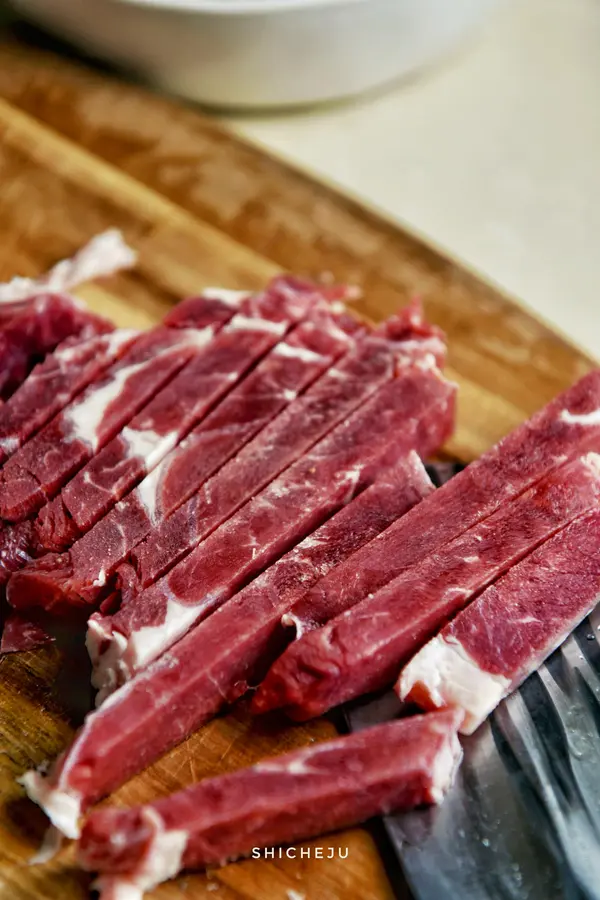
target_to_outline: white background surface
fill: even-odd
[[[383,94],[349,106],[275,116],[229,117],[225,120],[240,133],[299,166],[325,178],[415,230],[521,300],[600,359],[600,0],[512,0],[468,46],[436,68]]]

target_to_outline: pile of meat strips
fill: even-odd
[[[376,328],[369,327],[345,312],[346,291],[279,276],[256,295],[211,288],[175,306],[162,323],[144,333],[116,329],[66,293],[80,282],[134,263],[134,257],[116,232],[106,232],[36,283],[22,278],[0,288],[0,576],[5,589],[2,652],[17,652],[49,642],[48,622],[84,618],[98,706],[47,773],[27,772],[21,782],[62,834],[79,840],[79,861],[97,873],[103,897],[135,897],[184,868],[218,863],[276,843],[293,841],[362,821],[376,814],[443,800],[461,759],[459,732],[469,733],[556,648],[595,604],[600,588],[600,455],[600,371],[590,374],[436,491],[420,461],[435,452],[453,431],[455,387],[442,376],[444,338],[413,303]],[[159,801],[133,809],[88,809],[250,689],[255,714],[278,708],[299,721],[394,682],[407,712],[396,720],[199,783]]]

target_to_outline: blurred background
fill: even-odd
[[[68,55],[76,47],[122,73],[202,105],[239,134],[341,189],[431,242],[512,294],[598,358],[600,347],[600,0],[331,0],[16,0],[0,12],[4,33],[55,46]],[[57,45],[49,32],[69,41]],[[21,25],[25,18],[42,31]]]

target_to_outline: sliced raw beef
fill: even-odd
[[[600,455],[590,454],[561,467],[535,486],[397,578],[371,597],[364,600],[320,629],[309,632],[292,644],[275,663],[253,700],[253,709],[259,712],[282,706],[293,719],[305,720],[319,714],[344,701],[384,686],[394,680],[403,662],[474,596],[546,539],[580,515],[597,506],[600,498]]]
[[[66,549],[98,520],[147,473],[151,471],[235,384],[310,308],[303,293],[295,295],[288,291],[280,296],[276,307],[268,290],[265,294],[243,300],[238,313],[220,331],[218,322],[211,328],[216,336],[205,345],[199,346],[189,362],[137,415],[105,448],[95,455],[40,513],[35,526],[37,549],[60,551]]]
[[[550,539],[483,593],[416,654],[401,674],[397,687],[401,696],[427,708],[452,706],[460,712],[462,720],[461,732],[469,734],[476,729],[504,697],[517,687],[559,646],[579,623],[596,605],[600,598],[600,510],[596,509],[573,523]]]
[[[46,295],[36,297],[25,311],[0,329],[0,398],[6,401],[23,382],[33,367],[66,338],[73,336],[84,340],[96,335],[109,333],[114,328],[108,322],[83,309],[67,296]]]
[[[382,470],[382,461],[394,461],[414,449],[423,456],[436,449],[447,436],[452,420],[453,390],[435,371],[408,368],[405,377],[399,376],[283,473],[204,540],[163,578],[130,600],[112,617],[92,616],[88,631],[88,650],[102,670],[101,686],[121,683],[168,648],[196,622],[204,618],[277,557],[298,542]]]
[[[205,536],[312,446],[384,384],[404,372],[429,371],[437,378],[434,357],[443,357],[443,344],[435,331],[429,330],[412,307],[387,323],[375,334],[365,337],[334,366],[323,375],[300,397],[293,402],[194,494],[198,478],[198,467],[190,467],[192,478],[191,498],[160,525],[160,510],[154,504],[156,494],[153,485],[147,492],[148,478],[66,553],[59,555],[49,554],[28,567],[8,587],[9,599],[17,606],[39,605],[49,609],[57,605],[86,603],[91,605],[99,601],[118,565],[126,559],[132,548],[156,526],[136,557],[142,587],[176,561],[200,539],[202,520],[208,525],[203,530]],[[185,476],[187,470],[180,469],[182,500],[186,497],[190,485]],[[170,498],[173,503],[175,486],[171,481]],[[136,570],[132,570],[134,588],[137,583]],[[421,357],[419,367],[412,364]]]
[[[384,383],[395,377],[404,379],[408,395],[428,380],[420,377],[423,371],[438,385],[439,373],[430,348],[440,341],[427,333],[418,341],[401,316],[386,324],[387,332],[370,336],[325,375],[304,396],[293,403],[232,461],[133,550],[131,560],[136,570],[139,587],[144,589],[174,565],[215,527],[235,511],[244,500],[259,490],[369,397]],[[444,382],[439,435],[444,435],[439,444],[451,433],[453,412]],[[419,366],[412,366],[415,359],[419,361]]]
[[[367,538],[373,530],[383,526],[388,516],[399,514],[431,487],[415,454],[410,455],[326,522],[320,528],[210,617],[192,630],[163,657],[114,694],[97,712],[88,716],[85,727],[68,754],[72,762],[65,763],[65,768],[77,773],[84,760],[90,759],[90,791],[106,792],[159,757],[209,719],[226,703],[245,691],[247,680],[279,649],[281,634],[278,623],[287,602],[302,589],[302,582],[313,578]],[[95,753],[109,737],[111,766],[104,768],[102,751]],[[71,790],[64,778],[59,786]],[[389,492],[397,492],[399,500],[395,501]],[[110,785],[103,780],[108,776],[113,779]]]
[[[590,450],[600,450],[600,370],[586,376],[502,440],[493,448],[441,487],[429,498],[392,526],[369,545],[362,548],[327,578],[322,580],[293,610],[293,616],[302,632],[330,620],[385,585],[402,572],[498,509],[502,504],[521,493],[566,460]]]
[[[237,857],[249,855],[252,850],[296,841],[359,823],[375,815],[442,801],[452,783],[463,753],[456,734],[457,716],[449,711],[393,721],[283,755],[262,760],[251,767],[203,781],[153,803],[131,809],[105,809],[94,812],[85,824],[79,848],[79,860],[85,868],[102,873],[98,885],[103,899],[128,896],[132,900],[182,870],[226,862]]]
[[[144,482],[137,494],[126,501],[130,507],[139,506],[141,519],[146,511],[148,516],[146,533],[169,516],[290,403],[294,400],[349,347],[351,338],[358,339],[362,336],[355,322],[317,310],[310,320],[299,326],[285,342],[279,343],[261,365],[182,442]]]
[[[177,329],[160,326],[139,337],[121,358],[6,462],[0,474],[0,516],[10,522],[18,522],[36,513],[47,500],[52,498],[71,476],[123,428],[144,404],[185,365],[197,346],[207,342],[206,329]]]
[[[122,329],[109,334],[95,336],[84,340],[71,338],[59,345],[57,349],[36,366],[23,383],[0,410],[0,465],[90,383],[100,376],[101,372],[122,355],[139,332]]]
[[[2,636],[0,643],[0,653],[4,654],[14,652],[31,650],[52,642],[54,639],[44,631],[40,625],[15,613],[11,613],[3,624]]]
[[[154,742],[154,752],[159,755],[212,717],[226,704],[232,702],[258,681],[285,645],[286,635],[280,624],[280,619],[296,597],[321,575],[421,499],[432,487],[416,454],[412,453],[383,475],[370,487],[344,507],[202,623],[192,629],[170,652],[170,674],[166,682],[159,673],[149,676],[154,697],[158,700],[165,689],[170,695],[170,705],[159,708],[178,711],[168,720],[157,719],[156,726],[162,745]],[[114,698],[113,714],[119,714],[123,723],[119,748],[113,747],[114,760],[138,752],[137,746],[146,740],[146,728],[130,710],[136,703],[136,691],[148,683],[147,670],[135,679],[139,686],[134,693],[120,693]],[[105,684],[98,699],[103,700],[110,686]],[[106,671],[97,670],[98,681],[107,676]]]
[[[93,314],[79,301],[63,293],[82,282],[110,274],[135,263],[135,255],[123,242],[119,232],[110,231],[94,239],[72,259],[62,261],[47,274],[38,279],[17,278],[7,284],[0,285],[0,397],[6,400],[24,380],[31,369],[59,344],[70,336],[85,339],[112,331],[114,327],[106,320]]]
[[[63,294],[84,283],[114,274],[122,269],[135,266],[137,259],[135,252],[124,242],[122,234],[116,229],[111,229],[94,237],[71,258],[62,260],[46,273],[36,279],[19,277],[0,285],[0,326],[28,309],[39,295]],[[84,310],[84,305],[76,301],[73,302]]]

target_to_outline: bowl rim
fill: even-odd
[[[306,9],[356,5],[373,0],[108,0],[112,3],[143,8],[159,9],[165,12],[190,13],[208,13],[216,15],[225,16],[244,14],[248,15],[274,13],[288,11],[300,11]]]

